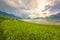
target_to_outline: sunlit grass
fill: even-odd
[[[26,22],[19,20],[13,20],[7,19],[3,21],[0,23],[0,31],[1,29],[0,34],[0,40],[60,40],[60,25],[48,25],[38,24],[27,22]]]

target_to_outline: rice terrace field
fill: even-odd
[[[1,17],[0,18],[0,40],[60,40],[60,25],[49,25],[39,24],[27,22],[19,20],[9,18]]]

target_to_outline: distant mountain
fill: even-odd
[[[55,15],[50,16],[55,19],[59,19],[60,21],[60,13],[59,13]]]
[[[12,18],[21,19],[21,18],[16,16],[12,14],[9,14],[5,12],[0,11],[0,16],[8,17]]]
[[[55,14],[57,15],[51,15],[50,17],[46,17],[47,20],[50,21],[56,21],[60,22],[60,13]]]

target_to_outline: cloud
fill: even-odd
[[[0,10],[3,11],[13,14],[20,17],[25,17],[25,18],[29,17],[33,18],[38,17],[44,17],[48,16],[53,15],[53,13],[60,11],[60,0],[39,0],[39,3],[38,0],[0,0]],[[41,9],[42,11],[43,12],[40,11]],[[38,8],[38,6],[39,6],[39,7]]]
[[[26,16],[27,14],[28,13],[24,13],[23,10],[23,9],[27,10],[26,9],[23,5],[22,7],[22,3],[21,5],[15,2],[17,2],[19,1],[15,0],[17,1],[11,0],[0,0],[0,11],[3,11],[8,13],[13,14],[15,15],[23,18],[24,17],[28,17]]]
[[[24,3],[20,0],[6,0],[5,2],[10,6],[16,7],[20,7],[24,6]]]
[[[32,9],[31,12],[33,12],[29,14],[29,17],[33,18],[38,17],[46,17],[52,15],[50,11],[49,10],[54,4],[54,0],[38,0],[36,2],[38,1],[37,8]],[[33,2],[35,2],[34,0]],[[31,4],[33,4],[32,2]]]
[[[54,5],[48,10],[53,14],[55,14],[55,13],[60,11],[60,0],[55,0],[55,1]]]

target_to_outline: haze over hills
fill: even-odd
[[[57,15],[52,15],[48,17],[42,18],[44,17],[38,17],[31,19],[32,18],[25,19],[22,21],[34,22],[32,23],[44,24],[50,24],[48,25],[53,24],[59,25],[60,23],[60,13],[55,14]]]
[[[52,15],[48,17],[43,18],[43,17],[32,18],[32,19],[28,17],[29,18],[23,18],[16,16],[12,14],[9,14],[5,12],[0,11],[0,16],[3,16],[12,18],[21,19],[25,21],[29,21],[36,22],[60,22],[60,13],[55,14],[57,15]]]

